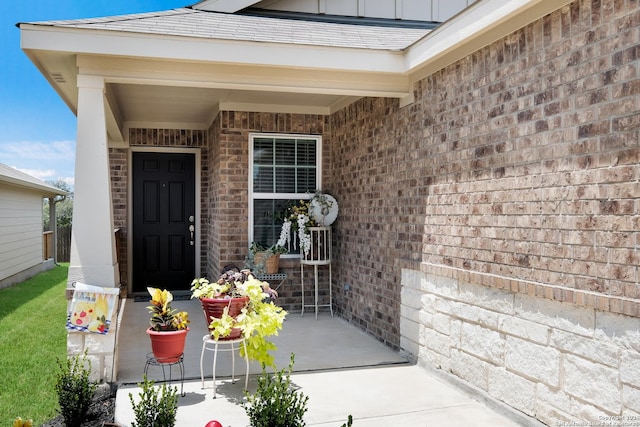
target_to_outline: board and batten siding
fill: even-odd
[[[381,0],[310,0],[303,1],[296,0],[283,0],[274,2],[261,2],[257,7],[273,10],[345,16],[407,20],[429,21],[442,22],[450,18],[468,6],[475,2],[475,0],[397,0],[393,1]]]
[[[21,188],[0,184],[0,281],[37,265],[43,263],[42,233],[42,197],[40,193],[31,191]]]

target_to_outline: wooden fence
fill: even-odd
[[[54,250],[56,251],[56,258],[57,262],[70,262],[71,227],[59,227],[58,232],[57,247],[54,248],[54,236],[53,231],[47,231],[43,232],[43,260],[47,260],[54,257]]]
[[[66,227],[58,227],[57,232],[57,262],[70,262],[71,234],[71,226]]]
[[[66,227],[58,227],[57,232],[57,246],[56,250],[57,258],[57,262],[70,262],[71,234],[71,226]],[[43,257],[45,260],[53,257],[53,231],[45,231],[43,234]],[[123,235],[119,228],[115,232],[116,245],[118,260],[120,259]]]

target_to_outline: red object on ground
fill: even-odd
[[[215,420],[211,420],[213,421],[209,421],[205,426],[206,427],[223,427],[221,423]]]

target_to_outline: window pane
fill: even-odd
[[[254,150],[253,155],[255,163],[265,165],[273,165],[273,138],[254,138]]]
[[[270,166],[257,166],[257,164],[254,168],[254,192],[263,192],[270,193],[274,191],[274,168]]]
[[[253,240],[265,246],[270,246],[273,239],[274,227],[273,216],[274,200],[254,200],[254,235]]]
[[[297,164],[300,166],[316,166],[316,140],[298,140],[297,149]]]
[[[296,173],[297,177],[297,193],[314,193],[316,190],[316,168],[299,168]]]
[[[275,163],[278,165],[295,165],[296,147],[296,141],[293,139],[277,139],[275,142]]]
[[[254,200],[254,234],[253,241],[257,242],[263,246],[268,247],[277,243],[280,236],[283,220],[283,215],[290,201],[286,199],[269,199],[267,200]]]
[[[275,192],[280,193],[293,193],[297,192],[296,181],[296,169],[293,167],[282,167],[276,169],[275,173],[276,177],[276,187]]]
[[[254,162],[253,179],[254,181],[253,190],[257,192],[273,192],[274,188],[273,163],[273,138],[256,138],[254,141],[253,150]]]
[[[251,146],[253,159],[252,170],[253,187],[251,191],[253,208],[253,216],[252,220],[253,232],[252,240],[264,246],[270,246],[276,243],[280,235],[282,220],[282,214],[289,202],[301,194],[313,194],[319,186],[317,180],[319,173],[318,166],[319,157],[317,151],[319,138],[288,136],[276,136],[262,135],[253,137]],[[265,192],[279,194],[277,199],[261,199]],[[291,252],[298,252],[297,238],[293,237],[292,248]]]

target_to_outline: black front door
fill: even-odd
[[[188,290],[195,275],[195,155],[182,153],[159,153],[133,152],[133,191],[132,196],[133,208],[133,267],[133,292],[146,292],[147,287],[165,288],[173,291]]]

